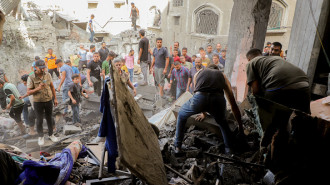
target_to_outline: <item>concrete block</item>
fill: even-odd
[[[82,98],[81,107],[85,109],[94,110],[99,110],[100,104],[100,98],[102,98],[98,96],[93,94],[90,94],[88,99],[84,98]]]
[[[77,133],[82,132],[82,131],[81,127],[77,127],[73,125],[64,125],[63,129],[63,133],[64,135],[68,135]]]
[[[27,139],[26,142],[26,148],[34,148],[39,146],[38,143],[38,138],[34,139]]]

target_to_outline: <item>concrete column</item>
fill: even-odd
[[[229,32],[227,56],[225,69],[225,73],[229,80],[230,80],[234,90],[234,94],[236,95],[237,101],[242,102],[246,96],[248,88],[247,88],[246,65],[248,61],[245,56],[248,50],[252,48],[258,48],[262,51],[266,33],[272,0],[234,0],[234,3],[231,15],[231,19]]]
[[[321,50],[321,46],[320,39],[322,40],[325,33],[325,29],[329,18],[330,6],[330,0],[299,0],[297,2],[293,22],[290,39],[288,50],[287,60],[297,66],[301,68],[307,75],[312,85],[319,55]]]

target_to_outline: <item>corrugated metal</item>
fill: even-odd
[[[20,0],[0,0],[0,10],[6,14],[8,14],[19,4]]]

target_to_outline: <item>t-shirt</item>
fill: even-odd
[[[153,53],[154,58],[155,56],[155,67],[158,68],[165,68],[166,62],[166,58],[170,57],[169,56],[166,48],[164,47],[160,48],[154,48]]]
[[[48,68],[49,69],[53,69],[57,68],[57,64],[56,66],[55,62],[57,58],[55,54],[49,55],[48,53],[45,58],[45,62]]]
[[[149,40],[146,37],[142,38],[139,42],[139,51],[138,51],[139,53],[141,48],[142,48],[142,52],[141,56],[140,61],[148,61],[148,54],[149,44]]]
[[[104,62],[103,60],[102,66],[102,70],[105,70],[105,75],[109,74],[110,72],[110,68],[109,61],[105,60]]]
[[[130,56],[129,55],[125,56],[125,63],[128,69],[133,69],[134,67],[134,56]]]
[[[267,91],[271,91],[279,89],[286,87],[287,89],[291,85],[293,85],[299,82],[305,82],[307,88],[309,86],[308,83],[309,81],[304,71],[294,65],[290,63],[285,61],[285,60],[278,56],[260,56],[253,59],[247,64],[246,70],[247,76],[247,83],[250,84],[257,79],[259,81],[262,88]]]
[[[98,51],[100,55],[100,60],[102,61],[106,60],[107,57],[109,53],[109,49],[108,48],[102,49],[104,48],[100,48]]]
[[[188,62],[192,63],[192,60],[190,56],[186,55],[185,57],[185,61]]]
[[[47,102],[52,100],[53,95],[51,90],[50,85],[52,82],[52,78],[50,74],[51,73],[46,72],[40,79],[35,73],[29,76],[28,80],[27,81],[27,88],[32,89],[38,88],[40,83],[45,83],[45,88],[44,88],[33,94],[33,101],[36,102]]]
[[[198,75],[197,73],[195,91],[193,92],[198,92],[215,93],[219,93],[223,94],[223,90],[225,86],[225,80],[222,72],[216,69],[206,69],[199,71]]]
[[[93,29],[94,32],[93,25],[93,21],[94,20],[90,19],[88,25],[88,29]],[[90,25],[89,26],[89,24],[90,24]]]
[[[0,79],[4,81],[6,80],[4,78],[5,74],[4,70],[0,68]]]
[[[73,66],[72,67],[73,74],[80,74],[79,69],[77,67]]]
[[[86,56],[86,60],[89,61],[93,61],[93,53],[92,52],[88,52]]]
[[[125,65],[121,67],[121,71],[122,70],[126,73],[128,73],[128,69],[126,65]]]
[[[87,66],[87,68],[91,70],[90,72],[90,76],[95,76],[93,77],[99,78],[100,76],[100,74],[102,70],[102,62],[100,61],[94,62],[96,61],[90,61]]]
[[[206,67],[211,63],[209,58],[204,57],[206,58],[200,60],[202,60],[202,65]]]
[[[213,54],[215,53],[211,52],[211,53],[206,52],[206,56],[211,60],[213,59]]]
[[[9,99],[11,95],[14,95],[15,99],[13,104],[12,105],[13,108],[16,108],[21,106],[24,105],[24,101],[21,99],[19,99],[20,95],[18,90],[17,89],[14,84],[9,83],[5,83],[3,89],[3,90],[5,93],[7,97],[9,102],[11,101]]]
[[[82,88],[79,84],[71,83],[70,86],[69,91],[70,91],[73,98],[73,99],[78,103],[74,105],[76,105],[80,103],[81,102],[81,98]],[[70,98],[70,104],[72,104],[72,100]]]
[[[81,57],[80,61],[81,60],[82,61],[86,61],[87,59],[86,60],[87,52],[87,51],[83,49],[79,49],[78,53]]]
[[[193,79],[191,80],[192,84],[192,88],[193,87],[192,89],[194,90],[194,83],[195,85],[194,81],[194,77],[196,73],[200,70],[206,69],[205,68],[202,64],[202,68],[198,70],[197,69],[196,67],[191,68],[191,70],[189,72],[188,78],[189,78]]]
[[[225,67],[225,59],[222,57],[220,57],[219,62],[223,65],[221,66]]]
[[[68,87],[71,82],[72,84],[72,79],[73,71],[71,67],[72,66],[70,66],[66,64],[64,64],[60,69],[60,71],[61,73],[65,71],[66,72],[65,77],[64,84],[63,82],[63,87]]]
[[[189,62],[184,62],[186,63],[182,65],[189,70],[193,67],[193,64]]]
[[[26,94],[27,92],[27,87],[22,83],[21,83],[17,85],[17,89],[20,95],[22,96]]]

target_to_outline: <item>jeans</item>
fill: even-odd
[[[73,123],[80,123],[81,122],[79,116],[79,104],[72,104],[71,106],[73,114]]]
[[[70,87],[66,86],[64,88],[63,86],[62,93],[62,102],[64,105],[64,112],[65,114],[68,113],[68,106],[69,105],[65,104],[66,100],[70,99],[69,98],[68,94],[69,88]]]
[[[24,98],[24,100],[23,113],[23,117],[25,124],[30,126],[29,117],[29,113],[28,108],[30,104],[30,101],[28,97]]]
[[[128,69],[130,76],[130,80],[133,84],[133,81],[134,69]]]
[[[231,132],[226,120],[226,101],[223,94],[206,94],[197,92],[197,93],[182,106],[178,114],[176,129],[176,134],[175,147],[181,147],[183,141],[184,135],[184,131],[187,120],[190,116],[203,112],[207,112],[211,114],[219,125],[221,130],[224,142],[226,148],[231,148],[232,133]]]
[[[148,83],[148,77],[149,69],[148,71],[149,64],[145,61],[141,61],[140,66],[141,66],[141,70],[144,77],[143,79],[143,83]]]
[[[187,90],[185,89],[180,89],[178,86],[176,89],[176,99],[177,99]]]
[[[94,41],[94,37],[95,33],[93,30],[92,32],[90,28],[89,30],[90,32],[90,36],[89,41],[92,42]]]
[[[47,120],[48,132],[48,133],[50,137],[53,133],[53,124],[52,120],[53,104],[52,99],[51,101],[45,102],[34,102],[34,106],[35,112],[37,119],[37,130],[39,137],[43,137],[43,118],[45,115],[46,122]]]
[[[97,93],[98,96],[101,96],[101,85],[102,85],[101,81],[101,77],[97,77],[91,76],[91,79],[90,80],[92,81],[94,88],[94,93]]]

